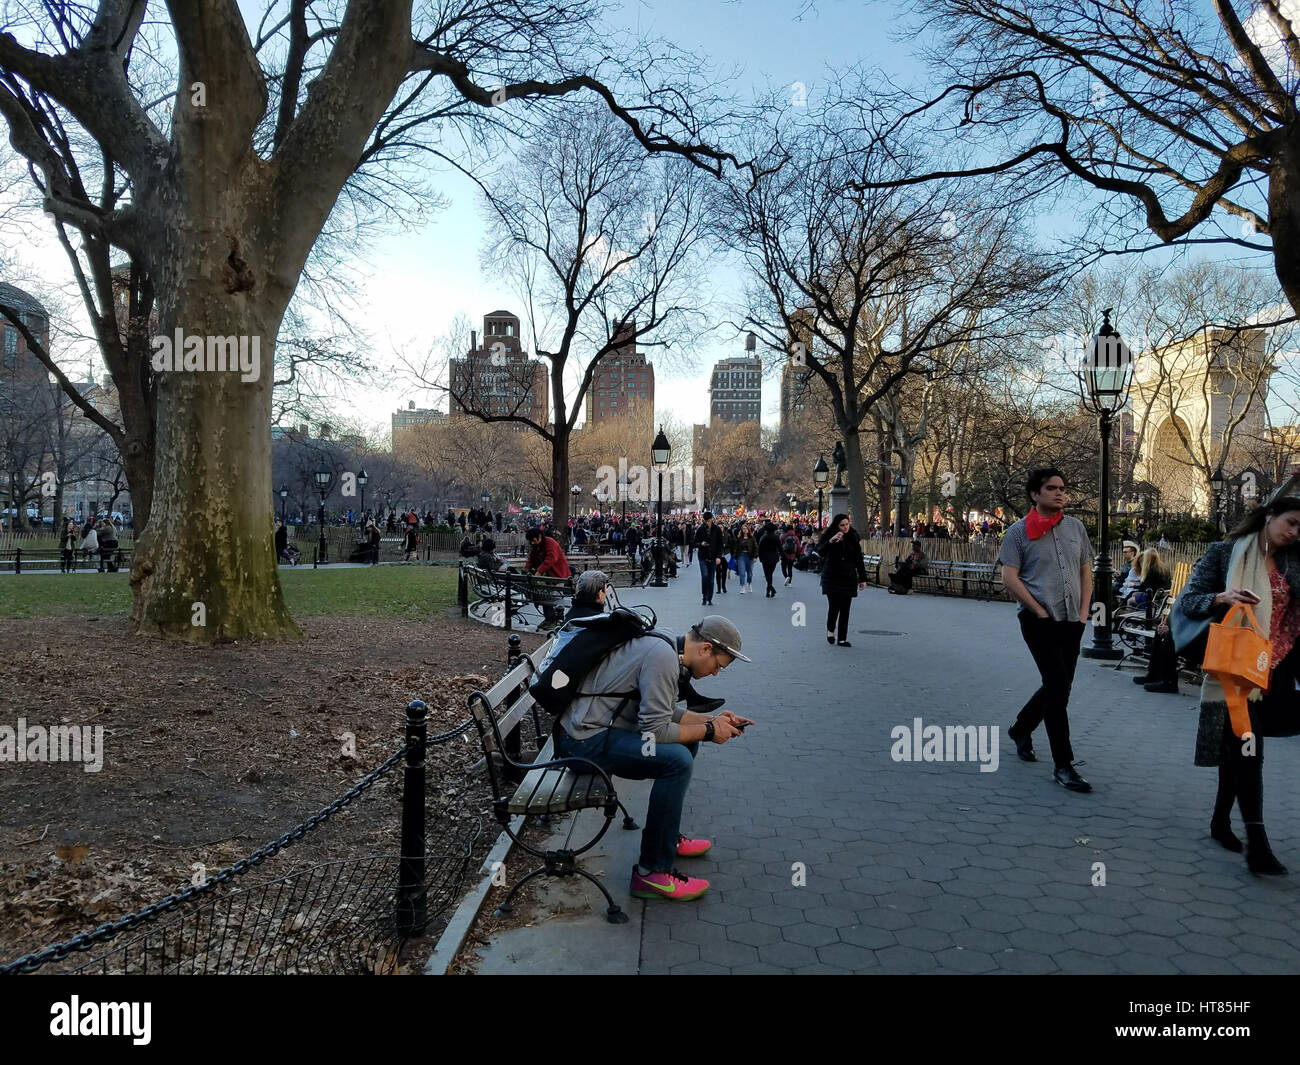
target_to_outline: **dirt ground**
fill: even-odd
[[[126,618],[55,618],[0,622],[0,726],[103,725],[103,767],[88,773],[80,764],[0,762],[0,961],[8,961],[129,913],[243,857],[321,809],[394,752],[403,740],[406,704],[417,697],[429,703],[431,736],[466,720],[466,696],[505,672],[506,633],[452,615],[422,624],[364,619],[298,619],[306,639],[293,645],[238,643],[200,649],[129,634]],[[332,820],[243,878],[258,883],[327,860],[398,852],[401,772],[395,771]],[[482,755],[473,729],[467,735],[431,749],[428,776],[430,836],[451,846],[473,837],[478,861],[497,837],[486,779],[464,771]],[[419,972],[442,922],[404,952],[402,972]],[[538,646],[538,636],[522,634],[525,651]]]

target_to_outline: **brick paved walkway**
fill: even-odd
[[[1264,809],[1275,851],[1296,875],[1261,879],[1206,837],[1216,774],[1191,766],[1197,708],[1189,685],[1180,697],[1145,694],[1123,673],[1081,659],[1070,711],[1075,749],[1095,793],[1077,796],[1054,783],[1043,729],[1034,736],[1042,762],[1021,764],[1004,731],[1037,681],[1009,605],[924,596],[894,597],[872,588],[854,603],[850,650],[825,644],[824,603],[812,576],[798,574],[777,600],[738,595],[735,583],[713,608],[737,621],[755,665],[738,664],[701,687],[759,722],[738,742],[702,750],[689,795],[683,829],[715,840],[713,854],[688,866],[714,884],[699,904],[646,904],[639,962],[641,972],[1298,972],[1300,956],[1300,740],[1267,740]],[[890,730],[919,716],[926,725],[987,725],[999,728],[998,769],[981,773],[977,763],[895,762]],[[664,592],[625,593],[626,602],[651,602],[665,627],[680,630],[699,618],[698,583],[690,572]],[[806,603],[808,626],[792,627],[792,603]],[[806,886],[795,886],[796,863],[804,863]],[[621,872],[609,881],[613,891],[627,890]]]

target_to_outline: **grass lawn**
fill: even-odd
[[[456,604],[457,569],[453,566],[382,566],[364,569],[314,569],[309,566],[279,570],[288,610],[295,617],[363,617],[414,619],[427,619]],[[131,608],[131,594],[127,574],[91,574],[28,574],[0,576],[0,617],[27,617],[73,615],[127,615]]]

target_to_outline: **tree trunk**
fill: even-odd
[[[1268,195],[1269,209],[1269,226],[1274,252],[1275,273],[1294,313],[1300,314],[1300,134],[1293,134],[1280,142],[1271,167]]]
[[[245,381],[240,370],[175,370],[158,373],[157,446],[148,521],[133,558],[131,581],[135,594],[132,618],[138,628],[199,644],[241,638],[288,638],[302,635],[284,607],[273,545],[273,508],[269,450],[273,348],[284,306],[280,298],[230,290],[228,271],[211,269],[211,259],[185,270],[183,289],[162,309],[160,338],[174,338],[179,327],[186,337],[237,337],[249,353],[257,352],[256,378]]]
[[[570,435],[567,425],[557,418],[552,446],[553,513],[555,532],[563,548],[569,546],[565,543],[570,501],[570,466],[569,457]]]
[[[865,486],[866,481],[862,455],[861,438],[856,426],[842,426],[841,430],[845,448],[846,467],[848,486],[850,490],[850,515],[853,527],[864,535],[869,523],[870,515],[867,508]]]

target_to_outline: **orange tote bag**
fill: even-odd
[[[1237,603],[1232,606],[1221,623],[1210,624],[1203,668],[1217,679],[1224,690],[1234,734],[1241,738],[1251,729],[1248,708],[1248,694],[1255,687],[1267,692],[1270,673],[1271,647],[1267,633],[1263,632],[1250,605]]]

